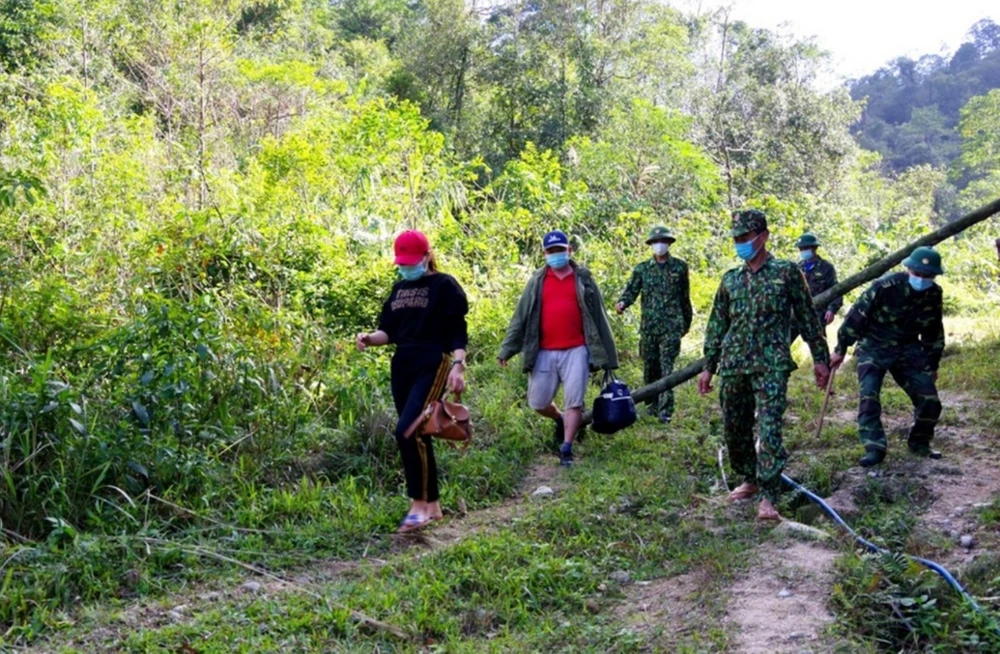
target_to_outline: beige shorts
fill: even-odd
[[[529,373],[528,394],[528,405],[534,410],[541,410],[551,404],[561,384],[564,390],[564,409],[583,408],[589,373],[589,351],[585,345],[567,350],[539,350],[533,370]]]

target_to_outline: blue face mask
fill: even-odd
[[[928,289],[935,284],[932,279],[924,278],[911,274],[909,276],[909,283],[914,290],[920,292]]]
[[[426,273],[426,265],[422,262],[413,266],[397,266],[397,269],[400,275],[404,280],[411,281],[421,278]]]
[[[569,256],[568,252],[559,252],[551,254],[546,254],[545,257],[546,264],[550,267],[557,270],[565,268],[569,263]]]
[[[812,260],[814,256],[814,252],[809,249],[804,250],[800,250],[800,257],[803,261],[807,261]]]
[[[759,236],[750,241],[743,243],[736,243],[735,248],[737,256],[743,260],[748,261],[754,258],[758,251],[759,250],[754,248],[754,243],[761,237]]]

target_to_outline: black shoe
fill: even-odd
[[[565,427],[563,418],[561,416],[555,419],[555,424],[553,434],[553,441],[552,439],[553,447],[557,450],[562,445],[565,439],[564,437]]]
[[[658,416],[659,421],[664,424],[668,424],[672,421],[672,416],[665,412],[660,412]]]
[[[876,448],[866,448],[866,453],[859,463],[862,467],[871,467],[880,464],[885,459],[886,451]]]
[[[916,443],[912,442],[908,442],[908,448],[911,453],[916,456],[932,459],[941,459],[942,455],[941,452],[932,449],[928,443]]]
[[[564,467],[570,467],[574,461],[574,457],[571,443],[563,443],[560,447],[560,465]]]

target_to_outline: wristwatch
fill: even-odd
[[[464,359],[457,359],[452,362],[452,368],[456,365],[462,365],[464,369],[465,366],[464,363]]]

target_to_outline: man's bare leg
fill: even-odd
[[[572,444],[577,433],[582,423],[582,407],[567,408],[563,414],[564,428],[564,442]]]
[[[549,405],[543,409],[536,410],[537,413],[543,416],[552,420],[557,420],[563,417],[563,415],[559,410],[554,403]]]

